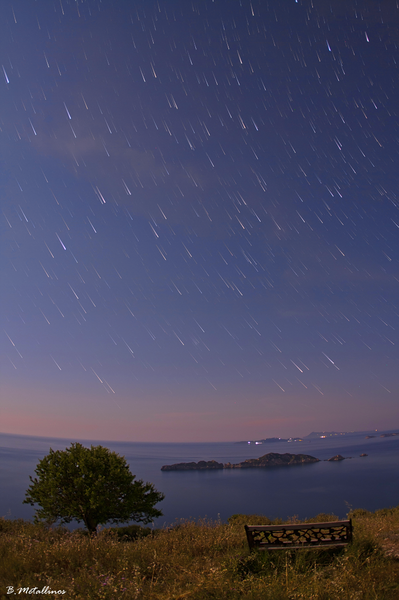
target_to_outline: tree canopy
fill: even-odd
[[[40,508],[36,510],[35,521],[68,523],[73,520],[82,521],[90,532],[95,532],[98,525],[109,522],[120,523],[131,521],[149,523],[155,518],[162,516],[162,512],[155,508],[156,504],[164,499],[164,495],[156,490],[152,484],[137,480],[131,472],[124,457],[100,445],[87,448],[79,443],[74,443],[63,451],[50,449],[49,454],[39,461],[35,470],[36,478],[30,477],[31,484],[28,488],[23,502],[33,506],[37,504]]]

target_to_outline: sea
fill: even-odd
[[[284,519],[295,516],[300,519],[311,518],[321,513],[334,514],[342,520],[351,509],[362,508],[370,511],[399,505],[399,437],[381,437],[385,432],[356,432],[322,438],[305,437],[300,441],[267,442],[262,444],[225,442],[221,443],[150,443],[90,441],[0,434],[0,516],[11,519],[21,518],[33,520],[34,508],[22,503],[37,463],[52,449],[63,450],[76,440],[86,446],[101,444],[125,457],[133,474],[139,479],[153,483],[156,489],[164,493],[165,498],[157,507],[163,511],[163,516],[154,521],[153,527],[167,527],[186,519],[196,520],[203,519],[226,522],[229,517],[238,513]],[[250,458],[258,458],[270,452],[308,454],[320,459],[319,463],[267,468],[215,470],[209,471],[161,471],[162,465],[203,460],[237,463]],[[338,454],[346,458],[342,461],[334,462],[326,460]],[[367,440],[366,435],[376,436]]]

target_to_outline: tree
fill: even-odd
[[[27,489],[23,503],[40,506],[35,515],[35,521],[42,521],[68,523],[73,520],[82,521],[90,532],[94,533],[99,524],[133,521],[147,523],[163,514],[154,506],[164,499],[164,494],[157,491],[151,483],[145,483],[141,480],[135,480],[124,457],[100,445],[87,448],[76,442],[62,451],[54,451],[50,448],[50,453],[39,461],[35,471],[36,475],[34,479],[30,476],[31,485]]]

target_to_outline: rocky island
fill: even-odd
[[[287,466],[320,462],[318,458],[304,454],[293,454],[287,453],[283,454],[273,453],[269,453],[257,459],[248,459],[242,462],[236,464],[228,463],[223,464],[214,460],[210,461],[204,461],[184,463],[179,463],[171,465],[165,465],[160,469],[163,471],[176,471],[199,470],[227,469],[246,468],[263,468],[279,466]]]
[[[226,463],[223,468],[255,468],[253,467],[261,468],[277,466],[286,466],[319,462],[319,459],[305,454],[293,454],[287,453],[283,454],[275,453],[269,453],[257,459],[248,459],[237,464]]]
[[[339,454],[329,459],[326,460],[329,461],[340,461],[345,460],[345,456],[344,458],[343,456]]]

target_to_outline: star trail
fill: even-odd
[[[2,12],[0,91],[1,115],[1,347],[2,431],[13,433],[143,441],[212,441],[303,434],[313,430],[390,428],[398,420],[399,232],[398,189],[399,177],[398,60],[399,3],[367,0],[145,0],[92,0],[41,2],[5,0]]]

